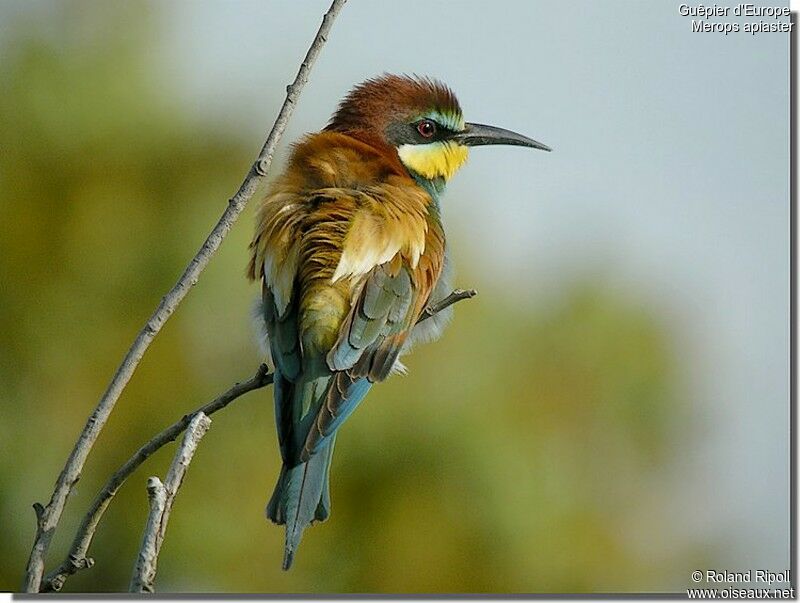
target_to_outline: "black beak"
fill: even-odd
[[[525,136],[502,128],[492,126],[473,123],[467,123],[464,130],[455,134],[453,138],[468,146],[495,145],[511,145],[528,147],[550,152],[551,148],[543,144]]]

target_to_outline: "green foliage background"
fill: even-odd
[[[159,590],[194,592],[518,592],[676,590],[711,551],[687,541],[663,550],[659,545],[670,530],[663,494],[670,486],[676,453],[692,435],[684,429],[688,407],[670,323],[658,308],[605,286],[601,277],[566,283],[556,292],[521,301],[500,288],[480,287],[486,275],[469,269],[471,249],[454,245],[460,285],[480,288],[480,296],[457,307],[454,320],[442,341],[419,348],[409,359],[410,375],[380,385],[343,431],[333,465],[333,518],[307,532],[293,572],[280,572],[282,530],[264,521],[263,508],[279,470],[269,389],[253,393],[216,415],[176,503],[159,566]],[[0,244],[0,378],[3,421],[0,425],[0,589],[18,589],[34,530],[33,501],[45,501],[72,443],[135,333],[191,257],[239,183],[257,149],[215,126],[188,118],[168,84],[158,78],[158,57],[149,52],[158,34],[152,17],[136,3],[113,3],[82,11],[74,4],[59,9],[62,27],[19,16],[0,60],[0,217],[4,226]],[[250,207],[197,285],[150,349],[88,461],[52,547],[51,566],[64,554],[82,513],[107,476],[154,432],[251,374],[260,362],[249,326],[249,309],[257,290],[243,278],[253,213]],[[106,515],[91,550],[97,566],[69,580],[66,591],[124,591],[146,515],[145,479],[164,472],[174,449],[169,446],[127,483]],[[274,83],[272,104],[284,95],[281,82]]]

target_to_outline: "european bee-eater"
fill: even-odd
[[[283,569],[289,569],[304,529],[315,520],[324,521],[330,514],[329,471],[337,431],[364,398],[372,385],[403,369],[397,358],[416,341],[436,338],[447,320],[447,312],[416,325],[424,308],[451,293],[444,269],[447,263],[445,237],[440,214],[440,197],[448,181],[467,159],[469,147],[494,144],[516,145],[549,151],[549,147],[519,134],[496,127],[465,122],[458,101],[447,85],[425,78],[387,75],[359,84],[346,96],[323,131],[307,136],[294,146],[287,166],[259,207],[248,270],[249,279],[261,281],[262,295],[256,318],[264,327],[274,371],[275,416],[283,465],[266,513],[273,522],[286,525]]]

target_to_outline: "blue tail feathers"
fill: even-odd
[[[315,521],[324,521],[330,515],[329,474],[335,438],[331,438],[323,447],[306,462],[291,467],[283,466],[273,494],[267,507],[266,512],[269,519],[274,522],[286,526],[285,544],[283,569],[288,570],[291,566],[305,528]]]

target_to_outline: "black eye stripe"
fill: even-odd
[[[454,136],[456,132],[450,128],[429,117],[422,117],[412,121],[408,121],[404,122],[400,121],[390,123],[385,130],[387,141],[396,147],[405,144],[427,144],[447,140]],[[420,130],[421,125],[427,122],[433,126],[433,132],[427,135]]]

